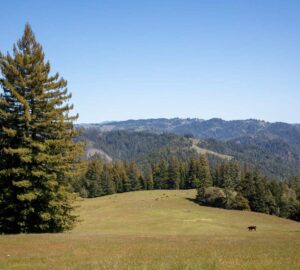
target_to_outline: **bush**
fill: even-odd
[[[248,200],[239,193],[235,191],[230,190],[226,190],[218,187],[210,187],[206,188],[202,188],[198,190],[197,198],[195,199],[197,200],[199,204],[207,206],[230,209],[243,210],[250,210],[249,204]]]

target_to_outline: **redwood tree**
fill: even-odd
[[[68,82],[60,77],[58,73],[50,74],[50,63],[45,61],[42,46],[37,42],[29,25],[27,23],[23,36],[13,47],[13,54],[0,54],[0,67],[2,75],[0,82],[2,90],[0,100],[0,232],[5,233],[34,232],[58,232],[73,228],[76,217],[72,214],[74,195],[70,190],[68,179],[79,173],[81,166],[80,156],[82,153],[82,144],[73,141],[77,133],[72,122],[79,116],[70,116],[69,112],[74,107],[67,102],[71,97],[66,87]]]

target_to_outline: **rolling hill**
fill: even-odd
[[[300,143],[300,126],[297,124],[290,124],[278,122],[276,123],[272,123],[255,119],[226,121],[218,118],[214,118],[207,120],[192,118],[183,119],[178,118],[167,119],[163,118],[151,119],[131,120],[115,122],[109,122],[97,124],[86,124],[80,125],[86,128],[95,128],[101,131],[113,131],[117,130],[140,131],[145,131],[158,134],[165,133],[172,133],[180,135],[191,134],[196,138],[205,139],[210,138],[220,140],[228,140],[245,136],[254,136],[258,134],[264,133],[270,136],[279,137],[289,142]]]
[[[223,159],[230,160],[232,157],[228,155],[224,155],[212,150],[210,150],[200,146],[200,140],[198,139],[166,133],[162,134],[158,134],[146,132],[136,132],[121,130],[102,132],[96,129],[85,129],[79,139],[87,141],[86,152],[87,157],[90,157],[96,154],[106,161],[119,160],[135,161],[140,165],[151,162],[158,161],[162,158],[168,159],[172,156],[177,156],[180,160],[185,160],[193,156],[197,156],[201,154],[207,154],[218,159]]]
[[[39,269],[53,269],[57,270],[68,269],[105,269],[109,270],[136,269],[154,270],[189,269],[198,270],[237,269],[242,270],[263,269],[292,270],[300,268],[300,230],[299,223],[269,215],[250,212],[219,209],[199,206],[192,201],[195,196],[195,190],[181,191],[143,191],[118,194],[92,199],[85,199],[78,202],[79,207],[77,213],[81,221],[72,232],[57,234],[25,234],[0,236],[0,269],[20,269],[24,270]],[[251,232],[247,230],[248,225],[257,225],[257,232]]]
[[[213,160],[232,159],[260,168],[264,174],[276,179],[281,180],[300,174],[300,125],[283,123],[271,123],[252,119],[248,120],[225,121],[220,119],[203,120],[199,119],[175,119],[156,119],[132,120],[99,124],[88,124],[78,125],[84,129],[81,139],[88,140],[87,155],[98,154],[108,161],[118,159],[125,160],[134,160],[141,164],[147,161],[157,160],[161,157],[165,158],[174,154],[180,158],[190,157],[202,153],[208,154]]]

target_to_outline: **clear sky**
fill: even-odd
[[[256,118],[271,121],[300,122],[300,1],[234,0],[150,0],[85,0],[42,0],[0,0],[0,51],[5,52],[12,49],[12,44],[21,36],[26,22],[30,23],[52,66],[53,71],[58,71],[69,83],[69,89],[73,94],[72,102],[80,115],[79,122],[99,122],[109,120],[168,117],[194,117],[208,119],[216,116],[227,120],[234,119]]]

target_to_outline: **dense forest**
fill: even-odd
[[[253,170],[245,166],[241,166],[237,161],[224,161],[214,168],[210,167],[207,157],[203,155],[198,158],[191,158],[190,160],[183,162],[174,157],[168,160],[162,159],[158,162],[153,163],[141,170],[135,162],[123,162],[119,161],[108,163],[103,162],[96,156],[87,161],[88,164],[86,172],[83,176],[72,180],[74,191],[79,193],[80,196],[89,198],[118,193],[141,190],[164,189],[198,189],[198,194],[196,200],[199,204],[229,209],[248,210],[275,215],[300,221],[300,177],[294,177],[288,180],[281,182],[269,179],[263,175],[257,170]]]
[[[202,154],[206,154],[208,157],[212,166],[223,160],[234,159],[242,163],[246,163],[253,168],[259,168],[265,176],[282,181],[295,175],[300,174],[300,136],[297,130],[294,126],[288,125],[285,134],[282,130],[285,125],[276,125],[272,124],[272,134],[264,132],[253,136],[245,136],[229,140],[205,139],[195,138],[193,134],[189,133],[184,135],[180,135],[169,133],[158,133],[142,131],[122,130],[102,131],[94,127],[84,128],[79,140],[88,141],[86,152],[87,156],[91,156],[96,153],[102,156],[103,160],[110,161],[121,160],[136,161],[139,166],[152,162],[159,161],[161,157],[166,158],[174,156],[183,161],[192,157],[198,157]]]

